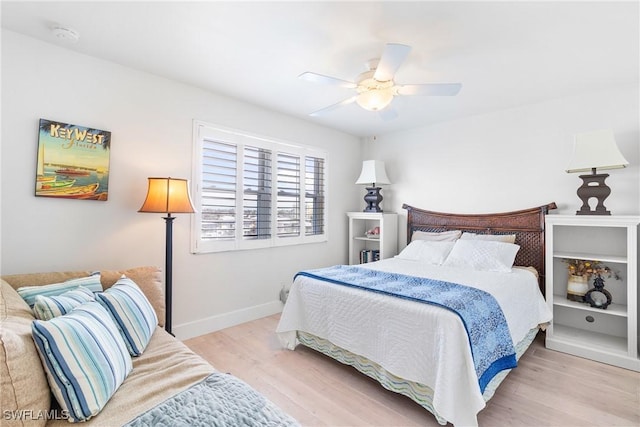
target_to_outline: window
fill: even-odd
[[[316,242],[326,240],[325,188],[326,154],[320,150],[247,134],[194,121],[194,167],[192,179],[192,192],[197,211],[192,226],[192,252],[205,252],[258,248],[273,246]]]

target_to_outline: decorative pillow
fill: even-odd
[[[74,308],[86,302],[95,300],[93,292],[82,286],[75,289],[56,296],[49,297],[41,295],[36,295],[33,311],[37,319],[44,320],[48,320],[68,313]]]
[[[440,241],[455,241],[461,237],[462,231],[460,230],[450,230],[452,231],[438,232],[434,232],[414,231],[412,235],[412,241],[417,240]]]
[[[520,246],[514,244],[501,242],[480,240],[467,240],[459,239],[455,244],[444,263],[441,265],[451,267],[470,268],[475,270],[484,271],[510,272]]]
[[[50,388],[63,410],[67,410],[71,422],[85,421],[99,413],[127,376],[132,369],[132,362],[124,342],[108,312],[99,304],[95,301],[82,304],[67,314],[47,321],[33,320],[32,333],[48,378]]]
[[[100,292],[103,290],[100,279],[100,272],[93,272],[90,276],[67,280],[66,282],[40,286],[25,286],[17,289],[18,294],[25,300],[30,307],[33,307],[36,295],[51,296],[55,296],[77,288],[83,286],[93,292]]]
[[[464,232],[460,238],[466,240],[475,240],[496,241],[508,243],[515,243],[516,235],[514,234],[479,234],[467,232]]]
[[[413,241],[401,251],[397,258],[423,262],[428,264],[439,265],[443,263],[455,244],[455,242],[441,241],[434,241],[416,240]]]
[[[96,294],[96,299],[109,311],[122,335],[129,351],[132,356],[138,356],[142,354],[158,324],[158,320],[155,311],[140,288],[130,279],[124,276],[104,292]]]
[[[101,270],[101,280],[105,289],[116,283],[123,275],[134,281],[143,292],[155,310],[160,328],[164,326],[165,316],[165,299],[164,274],[160,268],[152,266],[142,266],[119,271]]]

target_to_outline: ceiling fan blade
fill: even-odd
[[[385,49],[376,69],[373,79],[383,82],[392,80],[397,70],[404,61],[408,55],[411,47],[406,45],[394,43],[386,44]]]
[[[357,86],[355,83],[340,79],[311,72],[305,72],[297,76],[301,79],[312,82],[316,83],[327,84],[348,88],[356,88]]]
[[[326,113],[338,108],[349,104],[355,102],[357,95],[352,97],[351,97],[337,103],[313,112],[308,115],[313,116],[315,117]]]
[[[453,96],[457,95],[463,85],[459,83],[442,83],[440,84],[421,84],[399,85],[396,86],[396,93],[399,95],[415,95],[438,96]]]

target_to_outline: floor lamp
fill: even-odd
[[[191,200],[188,187],[188,182],[186,179],[166,178],[154,178],[150,177],[148,180],[148,190],[145,201],[138,212],[149,213],[166,213],[167,217],[163,217],[166,223],[165,279],[165,327],[166,331],[172,334],[172,319],[171,315],[172,311],[172,227],[174,218],[171,213],[193,213],[194,209]]]

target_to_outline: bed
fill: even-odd
[[[385,388],[407,396],[432,413],[440,424],[477,425],[477,415],[531,343],[540,329],[551,320],[551,314],[544,300],[544,215],[556,205],[551,203],[543,206],[505,213],[472,215],[440,213],[403,205],[407,212],[407,247],[396,257],[358,266],[339,266],[299,272],[293,282],[276,331],[283,345],[292,350],[300,343],[351,366],[377,381]]]

